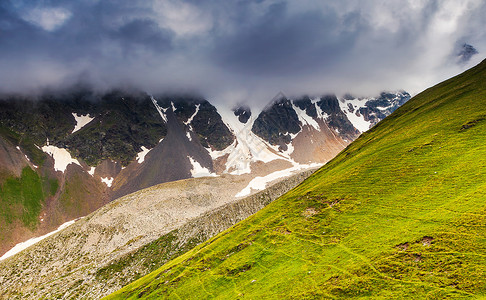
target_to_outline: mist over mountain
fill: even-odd
[[[460,62],[462,63],[466,63],[475,55],[479,53],[472,45],[464,43],[461,48],[457,56],[458,57]]]
[[[454,75],[478,62],[479,58],[474,56],[460,64],[450,57],[458,55],[456,45],[467,43],[480,52],[486,48],[485,27],[486,4],[481,0],[428,2],[412,1],[367,2],[306,0],[297,2],[278,0],[256,1],[227,1],[223,4],[215,1],[184,1],[180,0],[160,1],[23,1],[3,1],[0,5],[0,69],[9,71],[0,74],[0,90],[7,92],[27,92],[46,87],[62,88],[80,82],[86,82],[101,90],[130,86],[152,93],[169,92],[183,92],[198,93],[215,102],[248,103],[262,107],[279,90],[292,97],[304,94],[350,93],[366,96],[376,95],[385,88],[392,90],[405,89],[413,94],[436,82]],[[412,64],[408,57],[415,57]]]

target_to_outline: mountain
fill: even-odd
[[[194,177],[249,174],[267,181],[327,162],[361,133],[390,113],[411,97],[405,92],[383,94],[376,98],[362,99],[346,97],[342,99],[332,96],[291,100],[281,94],[257,115],[244,105],[233,109],[214,106],[202,97],[186,95],[154,95],[132,90],[117,90],[101,93],[85,88],[74,88],[61,91],[47,91],[38,95],[1,95],[0,100],[0,189],[0,225],[2,229],[0,236],[0,255],[4,253],[20,242],[49,233],[64,223],[85,216],[113,200],[136,191],[162,183]],[[237,196],[244,196],[264,188],[266,183],[254,182]]]
[[[301,184],[254,215],[164,265],[156,271],[134,282],[105,299],[164,298],[196,299],[205,298],[388,298],[480,298],[486,296],[486,260],[483,254],[486,249],[486,233],[484,229],[484,218],[486,211],[486,151],[484,140],[486,136],[486,60],[477,66],[419,94],[399,108],[391,115],[362,135],[337,156]]]
[[[468,62],[471,58],[473,56],[479,53],[472,45],[465,43],[464,43],[461,48],[457,55],[459,62],[463,64]]]
[[[312,99],[306,96],[291,101],[281,93],[275,97],[272,101],[260,114],[253,125],[252,131],[267,141],[272,145],[277,146],[279,151],[286,154],[294,161],[301,163],[319,162],[324,163],[331,159],[362,133],[390,114],[400,106],[410,99],[410,95],[405,92],[383,93],[378,98],[357,98],[349,96],[339,99],[334,95],[318,97]]]

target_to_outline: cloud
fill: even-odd
[[[54,31],[65,23],[67,19],[71,18],[71,12],[65,9],[61,8],[37,8],[25,12],[22,17],[25,20],[33,24],[38,26],[47,31]]]
[[[0,91],[30,91],[43,86],[64,86],[81,81],[88,82],[102,89],[129,85],[155,93],[163,91],[198,92],[217,102],[246,102],[261,107],[280,90],[289,95],[335,93],[341,94],[349,92],[358,95],[373,95],[383,90],[403,89],[414,93],[456,74],[480,61],[486,50],[486,18],[486,3],[481,0],[453,1],[398,0],[384,1],[256,0],[252,1],[232,0],[225,1],[167,0],[85,0],[75,1],[47,0],[40,1],[14,0],[0,2]],[[465,63],[459,63],[458,48],[464,44],[471,44],[479,53]]]
[[[208,13],[201,10],[196,6],[186,2],[169,0],[170,1],[157,1],[153,4],[153,8],[156,18],[155,18],[160,26],[172,30],[176,35],[184,37],[207,33],[213,26],[211,17]]]

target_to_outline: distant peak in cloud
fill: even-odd
[[[202,95],[209,99],[230,104],[250,102],[251,107],[263,108],[276,92],[282,90],[289,96],[308,94],[314,95],[351,93],[360,96],[372,96],[384,90],[405,89],[413,94],[456,74],[478,62],[477,50],[486,49],[486,0],[399,1],[309,0],[249,0],[205,1],[183,0],[124,0],[110,1],[88,0],[0,0],[0,92],[26,92],[44,87],[61,88],[82,81],[100,90],[129,86],[155,94],[166,92],[177,93],[188,91]],[[459,49],[465,41],[472,46]]]
[[[471,58],[474,55],[479,53],[472,45],[465,43],[464,43],[461,48],[457,56],[458,56],[459,60],[460,63],[464,63],[468,62]]]

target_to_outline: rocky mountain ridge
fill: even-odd
[[[72,92],[50,93],[40,96],[4,96],[0,98],[0,150],[6,153],[0,161],[0,184],[2,191],[0,202],[3,213],[0,217],[2,227],[0,255],[17,243],[53,230],[63,223],[86,215],[112,200],[135,191],[164,182],[203,176],[217,176],[223,174],[251,174],[255,177],[271,175],[278,170],[297,169],[324,163],[329,160],[366,129],[362,123],[372,125],[395,109],[410,96],[403,92],[394,94],[398,99],[382,97],[368,99],[341,99],[331,96],[291,100],[282,95],[258,115],[248,107],[228,108],[214,106],[201,97],[168,95],[152,96],[142,92],[117,91],[101,94],[86,90]],[[38,187],[34,196],[23,191],[27,181]],[[263,186],[255,183],[252,187]]]

